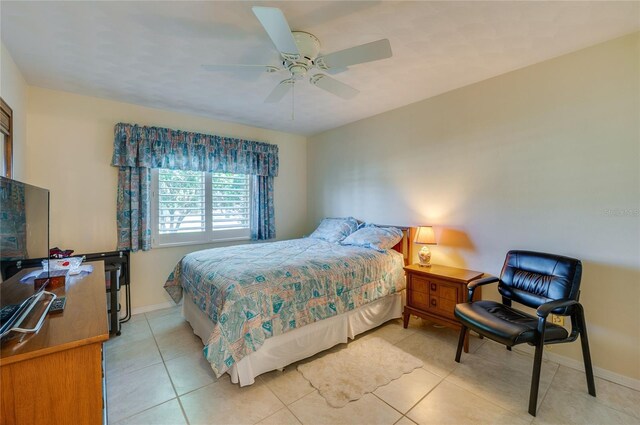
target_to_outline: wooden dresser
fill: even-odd
[[[0,380],[1,396],[0,423],[8,425],[33,424],[102,424],[105,418],[104,381],[102,343],[109,338],[105,289],[105,275],[103,262],[95,262],[93,272],[84,278],[68,278],[66,287],[50,290],[60,296],[66,296],[66,305],[63,313],[49,314],[38,334],[15,337],[0,344]],[[2,305],[10,304],[25,291],[32,291],[32,286],[7,281],[2,284]],[[36,321],[45,306],[35,307],[30,320]],[[24,323],[28,327],[34,323]]]
[[[437,265],[433,265],[425,268],[415,264],[404,267],[407,278],[407,304],[403,312],[404,325],[406,329],[411,314],[456,329],[461,327],[454,315],[454,308],[457,303],[466,302],[468,296],[467,283],[483,276],[482,272]],[[481,287],[475,290],[474,299],[481,299]],[[463,349],[468,353],[468,332]]]

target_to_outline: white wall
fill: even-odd
[[[640,379],[640,176],[640,69],[639,34],[633,34],[485,81],[311,137],[308,144],[309,216],[308,231],[323,217],[352,215],[373,222],[408,225],[434,224],[440,245],[433,248],[433,262],[498,274],[508,249],[531,249],[582,258],[584,269],[582,291],[595,365],[635,379]],[[550,347],[553,352],[582,361],[578,343]],[[496,290],[488,289],[484,298],[498,299]]]
[[[12,108],[13,114],[13,178],[19,180],[23,181],[24,177],[25,161],[26,125],[26,111],[27,91],[28,87],[24,78],[4,44],[0,42],[0,97]]]
[[[275,180],[275,198],[276,230],[278,239],[301,237],[305,228],[306,218],[306,141],[305,137],[128,104],[33,87],[29,87],[27,115],[28,133],[26,179],[29,183],[51,189],[51,245],[74,250],[78,253],[114,250],[117,242],[116,211],[117,168],[110,166],[113,149],[114,125],[118,122],[137,123],[269,142],[279,145],[280,170]],[[139,252],[132,255],[132,306],[136,308],[164,303],[170,299],[162,287],[168,275],[182,256],[192,251],[223,244],[154,249],[148,252]]]

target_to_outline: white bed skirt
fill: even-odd
[[[359,334],[374,328],[388,321],[402,316],[402,311],[405,301],[405,290],[398,293],[387,296],[349,312],[317,322],[265,340],[264,344],[260,349],[237,362],[228,372],[233,383],[239,383],[241,387],[255,383],[255,377],[266,372],[283,368],[290,364],[308,357],[341,343],[345,343]],[[212,332],[214,324],[193,302],[187,295],[183,303],[182,314],[191,325],[195,333],[206,344]]]

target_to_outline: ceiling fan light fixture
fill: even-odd
[[[289,71],[291,72],[293,78],[302,78],[307,73],[308,69],[309,68],[301,64],[294,64],[289,67]]]

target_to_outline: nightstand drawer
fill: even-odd
[[[431,297],[430,300],[430,309],[434,309],[438,311],[438,314],[451,318],[454,318],[454,309],[457,302],[449,300],[443,298]]]
[[[421,293],[428,294],[429,292],[429,281],[426,279],[419,277],[415,276],[411,276],[411,291],[419,292]]]
[[[442,282],[429,280],[428,283],[429,295],[453,301],[458,301],[459,297],[458,296],[459,285],[450,284]]]
[[[459,285],[455,285],[445,284],[442,283],[438,285],[438,297],[446,300],[453,301],[454,305],[460,299],[458,291],[459,291],[460,287]]]
[[[411,292],[408,304],[413,307],[425,310],[429,309],[429,297],[427,293],[419,292]]]

